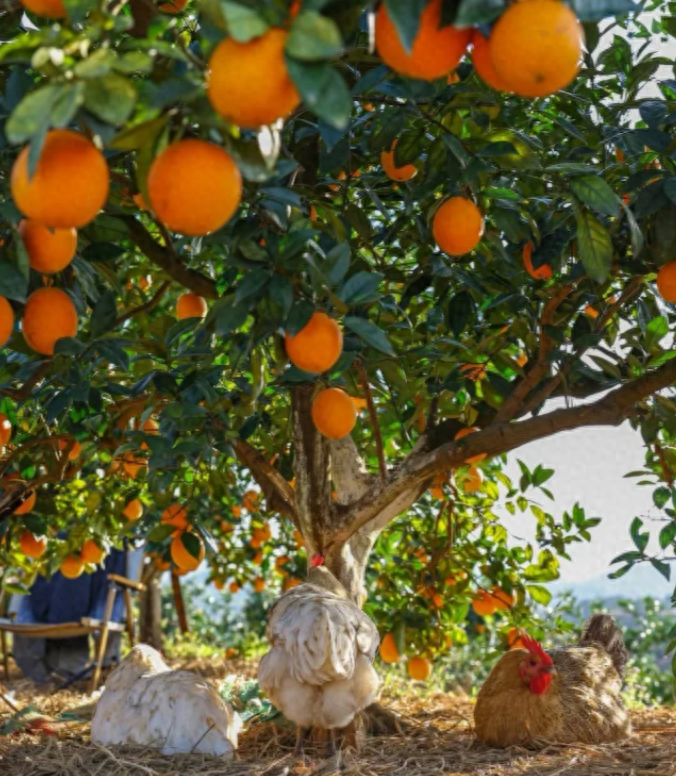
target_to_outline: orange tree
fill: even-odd
[[[676,375],[670,332],[676,298],[676,180],[674,168],[676,80],[654,80],[662,60],[651,51],[651,38],[676,33],[660,2],[643,3],[652,14],[645,23],[630,0],[521,0],[386,0],[375,10],[360,0],[211,0],[180,2],[61,0],[10,1],[2,8],[0,192],[0,369],[3,499],[0,560],[5,588],[19,590],[13,571],[82,574],[127,535],[146,539],[159,568],[188,572],[205,556],[217,587],[288,587],[303,578],[307,556],[320,556],[360,603],[371,587],[370,610],[402,650],[410,627],[417,647],[433,652],[462,637],[464,620],[501,614],[505,634],[528,621],[529,602],[549,602],[543,583],[557,576],[557,559],[599,522],[578,507],[561,517],[547,513],[538,500],[552,471],[541,465],[513,485],[502,472],[506,453],[535,440],[585,426],[631,423],[643,436],[666,522],[659,537],[665,550],[672,546],[676,417],[670,391]],[[536,517],[538,546],[511,543],[495,512],[496,501]],[[639,523],[632,534],[637,545],[619,571],[647,559],[668,575],[666,560],[645,557],[646,535]],[[642,98],[639,90],[652,80],[654,95]]]

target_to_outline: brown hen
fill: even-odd
[[[474,713],[477,738],[487,745],[502,748],[515,745],[532,747],[549,743],[578,743],[597,744],[618,741],[631,734],[631,724],[620,694],[628,654],[619,628],[610,615],[595,614],[586,624],[578,644],[545,652],[537,641],[524,636],[522,640],[527,649],[513,649],[500,658],[479,693]]]

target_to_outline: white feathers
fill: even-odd
[[[260,663],[258,677],[261,688],[288,719],[303,727],[341,728],[347,726],[358,712],[374,701],[380,681],[371,664],[378,645],[378,633],[372,621],[349,598],[342,587],[324,567],[311,570],[309,581],[293,589],[280,598],[271,611],[268,632],[272,647]]]
[[[240,718],[219,695],[215,687],[194,673],[187,671],[173,671],[166,665],[157,651],[146,645],[137,645],[110,676],[97,706],[91,728],[92,740],[103,745],[122,744],[141,745],[159,749],[165,754],[196,752],[231,758],[233,750],[237,748],[237,738],[241,723]]]

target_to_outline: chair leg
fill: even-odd
[[[95,664],[90,687],[90,693],[93,693],[98,687],[100,679],[103,662],[106,650],[109,630],[109,624],[111,619],[117,590],[115,586],[111,585],[109,589],[104,616],[98,641],[98,645]]]
[[[130,590],[126,588],[123,591],[126,615],[126,627],[130,643],[130,647],[134,647],[135,643],[135,638],[133,616],[132,599]]]
[[[7,633],[3,630],[0,635],[1,635],[2,653],[3,659],[3,663],[5,679],[9,681],[9,661],[7,639]]]

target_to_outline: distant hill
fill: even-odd
[[[647,564],[641,564],[619,579],[610,579],[605,575],[600,575],[585,581],[575,583],[560,581],[552,583],[548,588],[555,594],[570,592],[580,601],[603,600],[615,598],[637,599],[647,597],[652,597],[662,600],[670,597],[674,587],[673,583],[669,583],[651,566]]]

